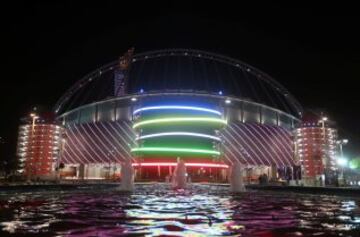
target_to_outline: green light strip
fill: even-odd
[[[214,118],[209,118],[191,117],[178,117],[174,118],[170,118],[156,119],[147,120],[140,122],[134,124],[133,127],[134,128],[144,125],[155,124],[167,123],[176,122],[206,122],[210,123],[227,124],[227,121],[222,119]]]
[[[197,149],[179,148],[159,147],[142,147],[140,148],[133,148],[132,147],[131,152],[155,151],[162,152],[174,152],[193,153],[202,154],[215,155],[220,155],[220,151],[201,149]]]

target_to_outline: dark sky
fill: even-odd
[[[72,1],[37,1],[30,3],[14,1],[9,5],[2,5],[1,54],[4,60],[1,78],[1,113],[0,134],[8,143],[8,153],[14,156],[17,128],[20,117],[28,113],[34,105],[41,105],[45,108],[51,108],[66,89],[87,73],[106,63],[115,60],[130,47],[134,46],[137,52],[167,48],[192,48],[205,50],[227,55],[244,61],[271,75],[287,88],[300,102],[306,108],[319,108],[328,113],[329,117],[338,123],[341,136],[350,139],[350,143],[345,149],[349,155],[360,155],[360,127],[358,122],[360,95],[358,83],[360,79],[360,44],[359,29],[360,17],[355,6],[288,6],[258,3],[233,5],[220,1],[213,3],[206,1],[196,5],[182,1],[154,5],[153,1],[145,5],[140,1],[135,1],[134,5],[121,5],[121,1],[100,1],[96,3]]]

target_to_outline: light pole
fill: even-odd
[[[340,159],[341,161],[345,161],[343,154],[343,150],[342,145],[346,145],[348,143],[348,139],[342,139],[335,142],[339,145],[340,155]],[[342,181],[344,181],[344,164],[340,163],[339,163],[341,167],[341,171],[339,179]]]
[[[32,119],[32,136],[34,132],[36,119],[40,117],[38,116],[34,113],[31,113],[30,116]]]
[[[340,156],[343,157],[343,152],[342,145],[346,145],[348,143],[348,139],[341,139],[343,140],[339,140],[336,142],[339,146],[340,150]]]
[[[36,115],[38,114],[32,113],[30,113],[30,117],[32,118],[32,125],[31,138],[31,142],[32,146],[34,142],[34,137],[35,127],[36,119],[40,117]],[[31,180],[33,171],[34,171],[34,167],[32,166],[35,165],[31,163],[30,166],[28,177],[29,180]]]
[[[326,117],[322,117],[319,121],[322,125],[323,140],[324,144],[323,151],[323,162],[325,178],[326,179],[328,168],[329,162],[326,155],[326,133],[325,122],[329,119]]]

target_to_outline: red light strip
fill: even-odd
[[[229,166],[224,164],[203,163],[202,163],[185,163],[185,166],[192,167],[197,167],[214,168],[229,168]],[[145,167],[156,166],[176,166],[177,164],[178,163],[162,162],[148,162],[146,163],[133,163],[132,165],[136,167],[139,166]]]

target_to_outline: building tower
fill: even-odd
[[[55,177],[55,171],[58,160],[60,156],[61,149],[63,128],[52,119],[47,116],[39,116],[33,113],[29,116],[22,119],[23,125],[22,123],[19,127],[17,150],[17,155],[19,158],[21,168],[19,171],[30,180],[39,178],[44,179]]]
[[[326,117],[322,117],[305,115],[302,122],[295,130],[294,134],[295,150],[295,155],[299,161],[302,167],[304,183],[308,185],[324,185],[325,183],[330,183],[334,181],[334,177],[337,166],[336,165],[336,161],[337,147],[336,143],[337,139],[337,129],[331,126]]]

